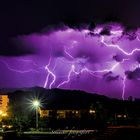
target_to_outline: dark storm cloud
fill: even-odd
[[[119,75],[115,76],[108,76],[106,77],[106,81],[109,82],[116,80],[119,80]]]
[[[133,28],[139,24],[140,25],[139,15],[138,14],[140,11],[139,5],[140,3],[139,1],[132,0],[134,1],[132,2],[128,0],[127,1],[117,0],[83,0],[69,0],[67,1],[63,0],[55,1],[57,0],[35,1],[32,0],[28,1],[20,1],[16,0],[18,1],[10,1],[8,4],[4,1],[0,8],[1,12],[0,20],[1,18],[1,23],[5,28],[8,35],[24,34],[28,34],[28,33],[40,31],[42,28],[47,26],[48,25],[55,25],[62,22],[69,25],[70,26],[78,26],[82,23],[91,23],[89,27],[91,29],[95,27],[95,25],[101,22],[116,21],[125,24],[130,27],[130,24]]]
[[[112,72],[111,71],[103,75],[103,79],[108,82],[115,81],[115,80],[119,80],[119,75],[114,76]]]
[[[120,62],[123,60],[122,56],[120,55],[114,55],[113,58],[115,61]]]
[[[140,64],[140,56],[139,54],[136,58],[136,59]]]
[[[140,77],[140,68],[137,68],[133,71],[126,71],[125,74],[126,74],[128,79],[132,80],[135,79],[139,79]]]
[[[21,56],[30,54],[34,54],[35,53],[35,49],[24,46],[23,45],[23,44],[18,41],[13,41],[10,39],[8,40],[6,40],[0,41],[0,55],[3,56]]]
[[[110,35],[110,27],[105,27],[100,33],[100,35]]]
[[[32,50],[26,50],[28,49],[23,50],[19,50],[13,45],[7,43],[11,37],[15,37],[19,35],[28,34],[35,32],[41,32],[44,27],[48,26],[47,31],[50,27],[50,25],[58,25],[59,23],[63,23],[71,27],[80,27],[84,25],[83,22],[89,25],[88,27],[90,30],[95,28],[95,26],[99,23],[111,22],[113,21],[122,23],[128,29],[135,28],[140,26],[140,20],[139,16],[140,10],[140,1],[134,0],[133,1],[129,0],[125,1],[119,0],[69,0],[60,0],[58,1],[54,0],[38,1],[40,0],[34,1],[33,0],[27,1],[22,1],[16,0],[14,1],[8,1],[8,3],[5,1],[1,2],[0,7],[0,38],[1,42],[0,43],[0,54],[5,55],[16,55],[32,53]],[[102,34],[109,34],[108,28],[102,31]],[[135,39],[134,35],[129,35],[128,35],[130,39]]]
[[[127,31],[127,27],[123,33],[123,35],[124,35],[130,40],[135,40],[137,36],[136,33],[136,29],[132,29],[130,30],[128,29]]]

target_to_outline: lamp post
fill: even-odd
[[[38,130],[38,111],[40,104],[41,103],[37,100],[34,100],[33,103],[34,108],[35,106],[36,114],[36,130]]]

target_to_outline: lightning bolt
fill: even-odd
[[[11,67],[10,66],[6,61],[2,60],[0,60],[0,62],[1,62],[11,71],[23,74],[31,72],[39,73],[39,71],[34,69],[23,70],[15,69]]]
[[[122,63],[125,63],[123,62],[130,60],[128,59],[124,59],[120,62],[117,62],[109,69],[98,70],[94,71],[89,69],[86,67],[82,68],[78,73],[75,69],[75,65],[73,64],[72,64],[70,69],[68,73],[67,80],[64,81],[60,83],[57,87],[58,88],[59,88],[64,85],[69,83],[70,82],[72,73],[76,75],[79,75],[81,73],[86,72],[92,75],[93,76],[98,76],[94,74],[97,73],[104,73],[108,72],[113,71]],[[125,90],[125,86],[126,76],[123,80],[123,89],[122,98],[124,101]]]
[[[63,85],[70,82],[70,78],[72,73],[74,72],[75,68],[75,67],[76,66],[72,65],[67,77],[67,80],[62,82],[63,83],[61,83],[56,87],[58,88]]]
[[[53,79],[52,80],[49,86],[50,90],[51,89],[53,84],[54,84],[56,80],[56,76],[49,68],[49,66],[51,62],[51,56],[48,63],[45,67],[46,72],[47,70],[47,76],[44,84],[44,88],[46,88],[48,84],[49,76],[51,75]],[[55,67],[54,66],[54,68],[55,68]]]
[[[115,44],[109,44],[105,42],[105,40],[104,36],[101,36],[101,44],[102,42],[105,46],[110,47],[116,48],[120,51],[127,56],[132,56],[135,52],[140,51],[140,48],[136,48],[134,49],[130,52],[128,52],[121,48],[119,45]],[[123,81],[123,85],[122,98],[124,100],[125,91],[126,85],[126,78],[127,80],[126,76],[124,76]],[[138,36],[135,38],[139,41],[140,41],[139,37]],[[122,32],[114,32],[114,34],[120,33]]]
[[[113,65],[110,69],[105,69],[101,70],[93,71],[93,73],[102,73],[107,72],[114,71],[116,67],[120,64],[118,61],[117,63]]]
[[[105,46],[110,47],[116,48],[124,54],[128,56],[130,56],[134,54],[135,52],[140,51],[140,48],[136,48],[131,51],[132,52],[127,52],[120,47],[119,45],[115,44],[107,44],[105,41],[105,40],[104,36],[101,36],[101,44],[102,42]]]
[[[71,58],[74,59],[74,57],[69,53],[68,52],[66,48],[67,47],[64,47],[64,51],[66,55],[67,55]]]
[[[89,69],[86,67],[82,68],[78,73],[75,69],[75,65],[71,65],[70,71],[68,73],[67,79],[68,80],[64,81],[57,86],[58,88],[63,85],[70,82],[70,78],[72,73],[76,74],[74,75],[79,75],[80,73],[87,72],[93,75],[94,77],[95,75],[95,73],[103,73],[107,72],[112,71],[119,65],[119,62],[118,62],[112,66],[111,69],[106,69],[94,71]]]
[[[111,34],[117,36],[115,35],[121,36],[123,32],[124,31],[120,30],[112,31],[114,30],[110,31]]]
[[[45,69],[43,70],[47,71],[47,76],[44,84],[44,88],[47,86],[48,82],[49,76],[52,76],[53,79],[52,80],[50,84],[49,83],[49,88],[52,88],[52,86],[54,83],[56,79],[56,77],[54,73],[49,69],[49,66],[51,62],[51,59],[49,59],[49,63],[44,67],[42,67],[44,66],[40,67],[34,62],[31,60],[26,60],[22,59],[23,60],[19,59],[21,60],[17,60],[20,61],[27,63],[33,62],[34,65],[38,66],[37,68],[38,70],[33,69],[21,70],[10,67],[10,66],[6,61],[2,60],[0,60],[0,62],[1,62],[11,71],[23,74],[31,72],[40,73],[39,69]],[[56,63],[53,69],[54,70],[56,65]]]
[[[73,53],[69,53],[73,51],[74,51],[76,44],[78,47],[77,42],[79,41],[73,41],[73,43],[67,46],[66,46],[64,41],[63,49],[66,56],[67,54],[67,58],[70,58],[69,61],[63,57],[61,61],[64,61],[64,66],[66,63],[69,67],[68,72],[67,70],[67,75],[56,75],[56,70],[55,72],[56,65],[58,61],[56,60],[52,60],[53,58],[53,51],[51,54],[49,60],[45,65],[41,67],[36,63],[32,60],[24,59],[19,59],[16,61],[20,61],[28,64],[31,63],[36,68],[31,68],[23,70],[24,69],[18,68],[20,69],[12,68],[15,66],[13,66],[9,63],[6,61],[0,60],[1,64],[2,63],[11,71],[23,74],[26,73],[34,72],[35,73],[39,73],[41,72],[40,69],[44,71],[45,71],[45,76],[43,86],[44,88],[48,88],[50,89],[55,86],[55,87],[59,88],[65,85],[66,84],[70,83],[71,80],[73,76],[76,76],[81,74],[85,72],[89,74],[93,77],[97,77],[102,78],[102,76],[104,73],[113,72],[119,67],[119,65],[130,59],[124,59],[120,62],[109,61],[114,65],[110,65],[99,69],[89,69],[87,65],[85,66],[80,66],[80,70],[79,67],[79,63],[77,60],[77,59]],[[99,36],[100,42],[105,46],[109,48],[114,48],[118,50],[122,53],[127,56],[127,58],[135,53],[135,52],[140,51],[140,48],[136,48],[129,52],[125,50],[118,45],[114,43],[108,43],[104,35],[100,35],[100,33],[102,30],[102,28],[98,28],[93,32],[88,30],[84,30],[82,33],[86,34],[90,32]],[[126,85],[127,76],[122,76],[121,74],[122,82],[122,97],[123,101],[125,99],[125,95]],[[123,31],[121,30],[114,31],[116,30],[112,31],[110,31],[111,37],[117,37],[121,36]],[[56,82],[59,76],[66,78],[62,81],[56,85]],[[136,40],[140,41],[139,37],[137,36]],[[68,33],[70,33],[74,30],[69,30]],[[52,67],[52,61],[54,65]],[[55,65],[54,63],[55,61]]]
[[[124,99],[125,94],[126,82],[126,76],[124,76],[123,81],[123,86],[122,97],[123,101],[125,98]]]
[[[25,59],[18,59],[17,61],[27,62],[28,63],[32,63],[33,65],[38,67],[37,62],[36,64],[33,60]]]

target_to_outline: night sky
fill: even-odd
[[[0,4],[0,70],[0,88],[30,87],[35,86],[41,86],[47,88],[58,88],[82,90],[90,92],[95,92],[116,98],[125,99],[129,96],[140,97],[140,71],[139,67],[140,59],[140,28],[140,20],[139,16],[140,10],[140,1],[136,0],[131,1],[125,0],[77,0],[73,1],[59,0],[34,1],[28,0],[30,1],[12,1],[8,2],[6,1]]]

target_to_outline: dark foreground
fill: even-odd
[[[67,133],[61,134],[63,133],[58,134],[46,133],[48,134],[42,133],[26,133],[18,135],[15,133],[10,133],[10,132],[5,134],[2,139],[5,140],[38,140],[71,140],[90,140],[117,140],[121,139],[134,140],[140,140],[140,127],[134,127],[130,126],[124,127],[125,126],[122,126],[118,127],[110,127],[105,130],[100,131],[92,133],[88,133],[86,134],[82,132],[83,133],[75,132],[77,133],[70,132],[66,134]]]

